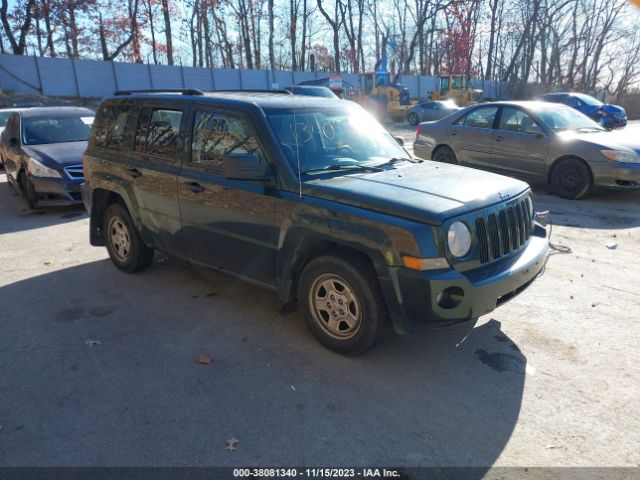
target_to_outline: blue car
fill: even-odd
[[[584,114],[588,116],[607,129],[612,129],[626,126],[627,122],[627,116],[624,108],[616,105],[606,104],[600,101],[595,98],[585,94],[569,92],[559,92],[541,95],[538,99],[544,101],[564,104],[574,108]]]

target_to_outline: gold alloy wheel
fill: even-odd
[[[119,217],[115,216],[110,219],[108,227],[109,235],[110,240],[113,252],[117,259],[122,262],[126,262],[128,259],[131,247],[131,243],[129,233],[127,227]]]
[[[359,301],[352,288],[343,278],[335,274],[324,274],[315,279],[309,291],[308,298],[312,316],[315,321],[325,333],[334,338],[341,340],[353,338],[360,328],[362,317],[362,312]]]

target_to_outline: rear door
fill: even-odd
[[[129,178],[136,201],[139,214],[141,220],[143,237],[156,248],[179,255],[183,254],[184,245],[182,240],[177,185],[180,164],[184,148],[183,136],[185,130],[184,123],[186,119],[183,103],[162,101],[161,106],[157,103],[148,103],[140,105],[135,114],[133,145],[125,162],[125,175]]]
[[[234,155],[256,154],[266,163],[267,159],[249,118],[239,111],[198,106],[190,113],[191,127],[190,152],[183,165],[179,179],[179,189],[182,229],[189,257],[199,263],[233,272],[269,284],[275,284],[275,253],[277,245],[277,231],[275,225],[276,198],[272,185],[258,181],[229,179],[224,176],[225,162],[233,162]]]
[[[494,122],[497,116],[498,109],[498,105],[485,105],[469,110],[466,115],[455,121],[449,128],[448,135],[450,143],[453,147],[460,164],[490,168],[491,164],[491,152]]]
[[[499,119],[497,123],[497,127],[493,132],[492,155],[492,165],[497,169],[502,171],[536,177],[542,176],[545,171],[545,163],[549,150],[549,138],[535,120],[527,113],[518,107],[504,106],[501,110]],[[531,127],[536,127],[540,130],[541,134],[529,133]]]

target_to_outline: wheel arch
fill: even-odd
[[[114,191],[103,188],[97,188],[92,191],[91,201],[90,222],[90,243],[94,246],[104,246],[105,242],[103,237],[102,228],[105,213],[108,207],[112,204],[117,203],[121,205],[131,214],[131,211],[122,195]]]

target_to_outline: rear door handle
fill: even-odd
[[[195,193],[199,193],[204,191],[205,189],[204,187],[197,182],[193,181],[191,182],[184,182],[184,186],[188,189]]]
[[[131,167],[130,166],[127,170],[129,175],[134,178],[140,177],[142,174],[140,171],[135,168]]]

